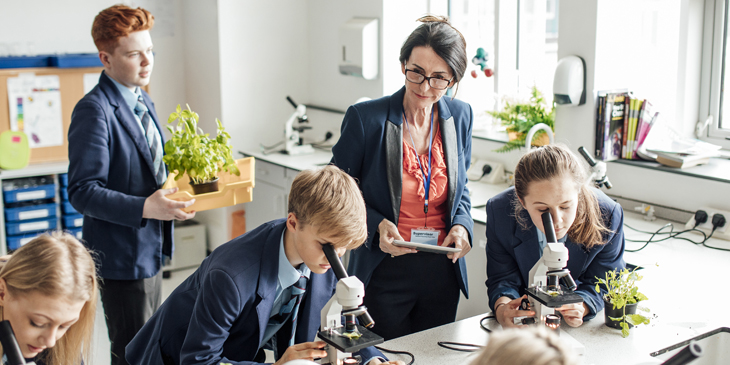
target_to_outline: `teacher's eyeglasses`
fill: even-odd
[[[440,76],[428,77],[414,70],[406,69],[405,75],[407,81],[417,84],[422,84],[427,79],[430,87],[434,89],[443,90],[447,88],[453,79],[453,77],[450,79],[445,79]]]

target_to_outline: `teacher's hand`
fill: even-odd
[[[396,226],[391,222],[384,218],[378,226],[379,236],[380,234],[379,245],[381,251],[392,256],[399,256],[405,254],[414,253],[418,252],[415,249],[395,246],[392,243],[394,239],[403,240],[402,236],[400,235]]]
[[[454,264],[460,257],[464,257],[470,250],[471,246],[469,243],[469,237],[467,229],[461,225],[457,225],[459,224],[453,226],[444,240],[441,246],[448,247],[453,243],[454,247],[461,250],[460,252],[448,253],[447,256]]]

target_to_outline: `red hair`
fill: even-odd
[[[154,16],[148,11],[140,7],[136,9],[123,5],[115,5],[101,11],[95,18],[92,27],[92,38],[98,50],[112,53],[117,46],[120,38],[126,37],[132,32],[148,30],[154,26]]]

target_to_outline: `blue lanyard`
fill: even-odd
[[[406,122],[406,126],[408,130],[412,143],[413,147],[416,152],[416,158],[423,176],[424,182],[425,195],[424,208],[424,213],[428,214],[428,205],[432,165],[431,157],[433,137],[433,121],[434,111],[432,106],[431,121],[431,128],[429,134],[429,143],[428,166],[428,176],[424,171],[419,158],[412,135],[409,128],[407,118],[404,111],[403,115]]]

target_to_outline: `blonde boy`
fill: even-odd
[[[322,245],[333,244],[341,257],[347,249],[359,247],[366,239],[366,210],[360,191],[352,178],[334,166],[328,166],[318,170],[301,172],[294,180],[290,193],[288,214],[286,218],[267,223],[217,248],[186,281],[177,288],[127,347],[126,356],[131,363],[146,364],[218,364],[222,362],[237,364],[264,363],[264,348],[273,350],[278,365],[297,359],[312,359],[326,356],[323,342],[312,342],[320,325],[320,312],[333,293],[337,281],[322,249]],[[383,355],[373,348],[361,350],[360,355],[371,364],[379,364]],[[298,295],[299,288],[305,288],[304,294]]]

